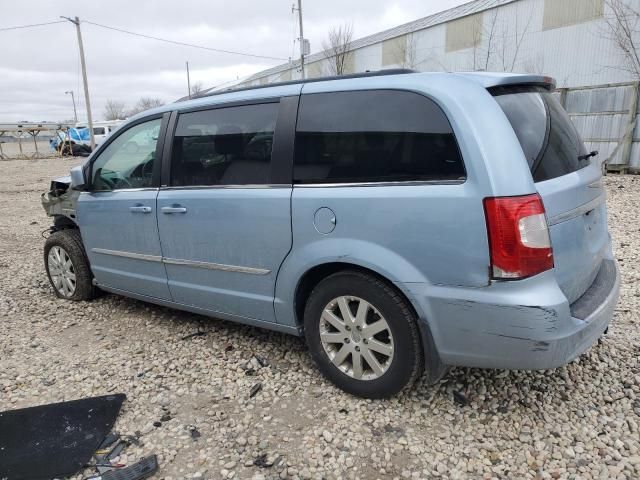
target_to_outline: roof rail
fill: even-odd
[[[343,75],[329,76],[272,83],[261,85],[238,88],[231,87],[224,90],[218,90],[210,93],[206,93],[194,96],[190,99],[203,98],[233,92],[244,91],[277,86],[281,86],[310,83],[324,81],[348,79],[355,78],[372,77],[390,75],[398,75],[403,74],[418,73],[418,71],[410,69],[383,69],[381,70]],[[182,98],[177,101],[189,100],[187,98]]]

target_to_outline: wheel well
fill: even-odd
[[[74,221],[67,217],[63,215],[55,215],[53,221],[55,230],[70,229],[78,229],[78,225]]]
[[[428,384],[434,384],[446,374],[449,368],[442,363],[428,323],[421,321],[414,306],[407,296],[391,281],[382,275],[370,269],[349,263],[335,262],[316,266],[305,273],[299,283],[295,295],[295,308],[296,322],[299,328],[303,328],[304,322],[304,310],[308,299],[313,289],[325,278],[335,273],[345,270],[356,270],[376,277],[386,283],[402,297],[416,317],[421,337],[421,342],[425,357],[425,368]]]
[[[308,298],[315,287],[325,278],[331,275],[344,270],[356,270],[374,276],[388,284],[392,288],[404,299],[411,310],[417,317],[417,313],[413,305],[402,291],[391,281],[382,275],[370,269],[354,264],[339,262],[322,264],[312,268],[305,273],[298,284],[295,296],[295,308],[296,322],[299,327],[302,327],[304,323],[304,312]]]

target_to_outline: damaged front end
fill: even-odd
[[[76,206],[78,197],[81,192],[71,188],[71,176],[64,176],[52,180],[50,190],[41,195],[41,201],[47,215],[54,218],[54,228],[69,224],[69,222],[76,225]]]

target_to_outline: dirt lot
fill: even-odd
[[[516,372],[457,369],[433,388],[420,381],[409,393],[389,401],[365,401],[346,395],[323,380],[313,366],[301,339],[162,308],[108,294],[90,303],[71,303],[54,298],[43,270],[41,232],[50,225],[38,201],[52,176],[65,174],[77,160],[50,159],[34,161],[1,161],[0,171],[0,410],[121,391],[128,396],[117,424],[120,433],[139,436],[141,446],[130,445],[119,459],[126,464],[148,453],[158,453],[162,469],[156,478],[505,478],[640,478],[640,315],[640,177],[608,175],[609,221],[623,278],[622,295],[611,330],[602,343],[565,368],[542,372]],[[182,339],[201,327],[207,334]],[[250,390],[259,383],[263,388],[251,399]]]

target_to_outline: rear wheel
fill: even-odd
[[[342,389],[352,394],[368,398],[382,398],[392,396],[413,383],[420,375],[424,365],[422,348],[415,316],[406,301],[389,285],[373,276],[356,271],[343,271],[330,276],[319,283],[312,292],[306,305],[304,318],[306,339],[315,362],[326,377]]]
[[[44,261],[48,277],[56,295],[60,298],[76,301],[89,300],[95,296],[95,289],[92,283],[92,275],[78,229],[64,229],[51,234],[45,243],[44,254]]]

